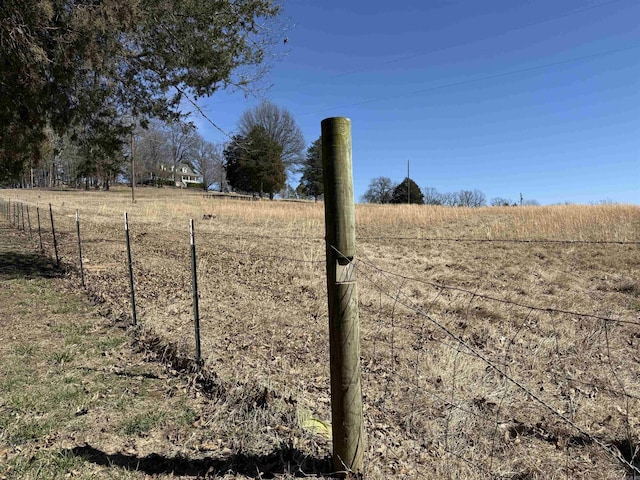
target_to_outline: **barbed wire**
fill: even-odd
[[[199,236],[214,237],[238,239],[250,239],[283,240],[312,241],[325,241],[325,237],[317,237],[294,235],[280,235],[250,234],[235,234],[215,232],[210,232],[198,230],[197,235]]]
[[[406,281],[410,281],[429,286],[433,288],[445,290],[461,292],[479,298],[486,300],[519,307],[525,309],[549,313],[570,315],[572,316],[590,318],[607,322],[640,326],[640,322],[631,320],[619,319],[592,314],[548,307],[539,307],[509,300],[490,296],[491,295],[482,294],[460,287],[447,285],[435,282],[426,281],[419,278],[411,277],[401,274],[384,270],[380,268],[369,259],[363,260],[359,258],[359,262],[373,268],[379,273],[383,275],[392,276]]]
[[[256,259],[285,261],[293,263],[297,263],[318,265],[326,263],[325,259],[317,260],[311,260],[287,257],[279,255],[273,255],[261,254],[249,252],[244,252],[236,250],[230,249],[224,246],[217,245],[217,247],[223,249],[225,253],[232,254],[244,257],[248,257]]]
[[[433,288],[460,292],[490,301],[516,306],[522,308],[549,313],[561,314],[594,319],[610,322],[640,326],[640,322],[630,320],[618,319],[580,312],[548,307],[539,307],[479,293],[460,287],[442,284],[400,274],[382,269],[373,263],[370,259],[359,260],[363,263],[373,267],[378,273],[429,286]],[[294,258],[280,255],[268,255],[249,252],[243,252],[225,248],[227,253],[256,258],[308,264],[320,264],[326,260],[310,260]],[[219,234],[215,232],[198,232],[198,236],[206,235],[238,238],[299,239],[309,239],[318,240],[320,238],[271,236],[264,235],[252,236],[235,236],[231,234]],[[416,237],[415,240],[444,240],[457,241],[522,242],[529,243],[538,241],[530,240],[496,240],[441,238],[420,239]],[[640,244],[640,242],[595,242],[579,240],[540,240],[540,242],[565,243],[627,244]],[[155,238],[153,241],[172,245],[176,242]],[[370,239],[377,239],[404,238],[409,239],[409,237],[364,237]],[[138,232],[135,236],[140,237],[146,236],[147,232]],[[105,241],[120,242],[115,240],[97,240],[101,242]],[[61,235],[74,233],[61,231]]]
[[[454,237],[408,236],[371,236],[363,235],[355,238],[360,241],[414,241],[437,242],[470,243],[504,243],[527,244],[558,244],[581,245],[640,245],[640,240],[607,240],[561,239],[545,238],[541,239],[513,238],[476,238]],[[199,231],[197,235],[239,239],[292,240],[324,241],[326,237],[320,236],[285,235],[251,234],[242,234]],[[76,208],[50,203],[54,209],[65,210],[75,214]],[[84,216],[81,221],[91,223],[100,223]],[[36,206],[37,203],[21,200],[16,200],[27,205]],[[109,218],[116,218],[107,216]]]
[[[454,287],[410,277],[381,269],[369,259],[362,259],[350,260],[337,250],[335,246],[329,246],[342,257],[348,260],[381,295],[392,300],[394,305],[401,305],[433,324],[456,343],[460,348],[459,352],[474,356],[479,359],[553,414],[607,452],[633,471],[640,473],[639,469],[623,457],[619,451],[604,441],[592,435],[571,419],[551,405],[521,382],[509,374],[507,369],[500,366],[432,316],[429,310],[425,310],[414,303],[404,291],[404,284],[411,281],[428,285],[439,290],[449,290],[471,295],[469,303],[478,298],[507,304],[530,310],[527,316],[511,339],[509,346],[513,343],[525,324],[532,311],[550,312],[597,319],[604,322],[608,353],[608,333],[606,329],[607,322],[627,323],[640,326],[638,322],[609,318],[601,316],[551,308],[537,307],[507,300],[493,297],[459,287]],[[401,284],[395,289],[397,293],[389,293],[370,277],[367,271],[363,267],[369,267],[374,269],[377,273],[386,277],[392,277],[402,279]],[[304,260],[274,255],[255,254],[231,250],[227,252],[247,257],[270,259],[276,259],[284,261],[320,264],[325,260]],[[447,404],[471,414],[472,412],[455,403],[452,397],[452,401],[446,400]],[[620,384],[623,391],[622,395],[626,398],[632,398],[616,375],[615,380]],[[493,424],[498,422],[498,412],[496,418],[491,420],[486,416],[480,416]],[[176,328],[181,328],[191,322],[186,320]],[[70,237],[73,232],[64,232],[63,238]],[[626,416],[628,420],[629,408],[627,400]],[[609,356],[609,366],[613,368]],[[451,455],[457,455],[450,450]],[[283,237],[271,237],[277,239]]]
[[[555,416],[589,439],[633,471],[640,474],[640,469],[625,459],[619,450],[615,450],[603,441],[595,437],[574,421],[548,403],[518,380],[514,378],[485,355],[469,344],[462,338],[418,306],[405,294],[400,289],[396,296],[384,291],[363,269],[359,268],[360,261],[347,257],[334,246],[329,246],[339,256],[353,266],[372,286],[389,299],[402,305],[406,308],[423,317],[484,363],[549,411]]]
[[[357,237],[357,240],[370,241],[384,241],[388,240],[405,241],[421,241],[444,242],[471,243],[512,243],[535,244],[539,243],[544,244],[563,244],[586,245],[640,245],[640,241],[595,240],[561,239],[509,239],[503,238],[491,239],[469,238],[443,237],[414,237],[392,236],[380,236],[376,237],[368,236]]]

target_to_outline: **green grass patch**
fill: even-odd
[[[95,343],[95,347],[98,351],[102,352],[114,350],[119,348],[123,346],[128,341],[127,338],[120,336],[112,336],[114,337],[101,338]]]
[[[59,422],[54,418],[49,417],[33,418],[29,416],[20,417],[16,415],[16,419],[7,427],[7,435],[11,444],[16,445],[22,444],[28,441],[37,440],[41,439],[49,435],[59,427]]]
[[[21,345],[17,345],[14,349],[14,353],[17,355],[22,356],[31,356],[35,354],[38,350],[37,346],[33,344],[19,344]]]
[[[0,464],[0,479],[4,474],[5,478],[29,480],[59,480],[71,478],[84,479],[95,478],[93,473],[86,471],[86,462],[83,458],[76,456],[69,452],[64,450],[52,451],[40,450],[29,456],[18,456],[3,464]]]
[[[160,425],[164,419],[165,416],[163,412],[145,412],[147,413],[136,414],[123,420],[120,425],[120,431],[126,435],[131,435],[129,436],[137,435],[139,436],[147,433],[155,427]]]
[[[52,363],[56,365],[62,366],[62,365],[70,363],[74,358],[74,354],[66,349],[61,351],[55,351],[48,355],[48,360]]]

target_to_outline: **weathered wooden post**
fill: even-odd
[[[24,208],[24,202],[20,202],[19,216],[18,220],[18,226],[20,230],[24,232],[25,230]],[[22,223],[19,222],[21,221]]]
[[[326,255],[330,345],[331,398],[333,443],[333,465],[335,470],[362,473],[363,467],[364,437],[360,372],[359,323],[355,269],[351,262],[355,255],[355,215],[352,172],[351,122],[348,118],[336,117],[323,120],[321,126],[323,175],[325,203]]]

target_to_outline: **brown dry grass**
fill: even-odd
[[[451,239],[506,240],[574,240],[596,242],[638,242],[640,238],[640,207],[625,205],[460,209],[433,207],[358,205],[357,210],[359,286],[367,448],[367,478],[624,478],[627,470],[605,447],[632,457],[640,435],[637,343],[640,306],[640,252],[636,244],[481,242],[458,242]],[[242,201],[207,199],[195,192],[141,189],[133,206],[127,191],[89,192],[1,191],[1,196],[54,205],[63,261],[76,264],[74,212],[80,209],[88,289],[106,301],[117,317],[129,314],[122,214],[129,211],[140,322],[192,352],[191,300],[187,219],[196,218],[203,343],[207,366],[228,384],[253,385],[295,400],[298,425],[308,418],[330,420],[322,204]],[[224,428],[241,438],[242,452],[267,455],[274,447],[274,431],[239,430],[232,415]],[[330,452],[326,439],[320,434],[300,448],[317,459]],[[633,322],[621,323],[556,312],[552,308]],[[204,213],[216,218],[202,221]]]

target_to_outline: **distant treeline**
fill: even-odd
[[[401,183],[396,183],[386,176],[372,179],[367,190],[361,197],[361,201],[368,203],[413,204],[438,205],[456,207],[480,207],[489,205],[494,206],[525,206],[540,205],[536,200],[524,199],[521,193],[519,201],[514,201],[508,198],[498,197],[493,198],[488,202],[485,194],[478,189],[470,190],[461,190],[454,192],[440,192],[432,187],[426,187],[422,189],[411,179],[407,177]]]

